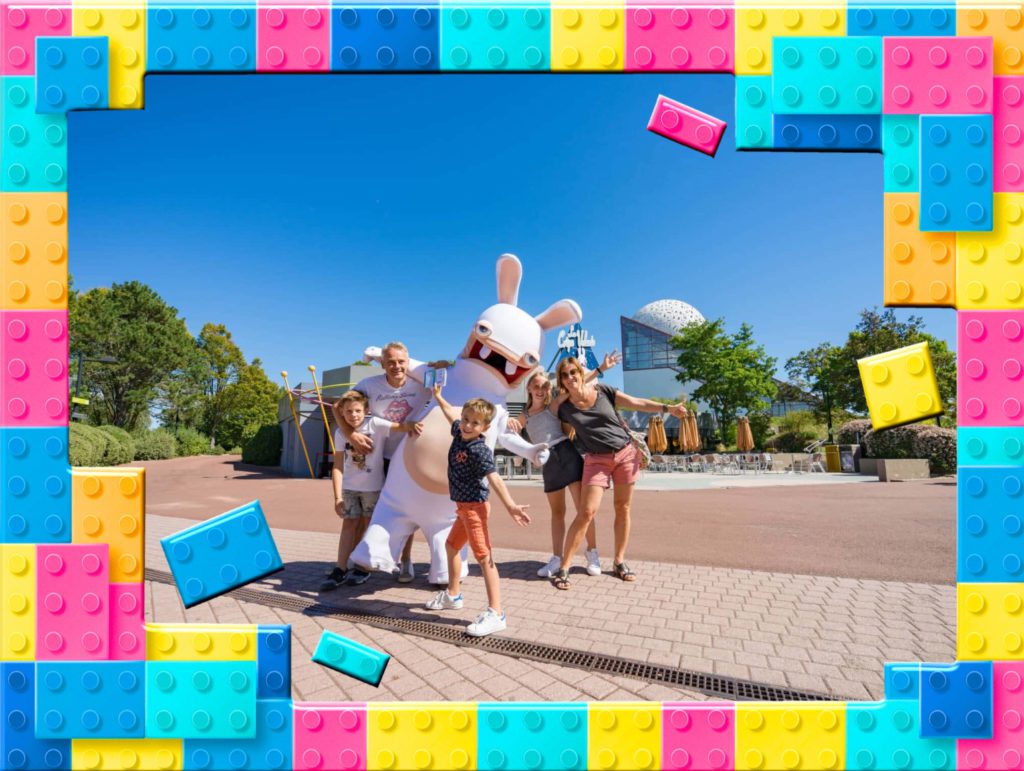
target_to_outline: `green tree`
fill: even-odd
[[[226,386],[226,401],[230,406],[222,417],[218,437],[222,446],[229,449],[243,445],[255,436],[256,432],[261,426],[277,423],[279,398],[283,395],[283,389],[275,385],[267,376],[258,358],[242,368],[237,381]]]
[[[833,441],[833,419],[837,412],[842,412],[835,406],[836,380],[841,349],[829,343],[823,343],[811,349],[802,351],[787,361],[785,367],[787,374],[795,386],[811,393],[817,397],[814,409],[815,416],[826,423],[828,441]]]
[[[209,436],[211,449],[217,443],[219,427],[225,415],[233,409],[237,393],[229,389],[230,385],[237,382],[240,374],[245,365],[245,360],[241,350],[234,342],[231,334],[223,324],[205,323],[197,339],[200,357],[206,368],[205,377],[207,397],[204,412],[204,418],[201,430]]]
[[[158,386],[156,404],[162,425],[176,431],[180,427],[198,427],[203,421],[207,395],[206,395],[208,367],[198,348],[198,344],[193,340],[185,362],[182,366],[170,373]]]

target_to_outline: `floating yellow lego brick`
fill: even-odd
[[[71,767],[77,771],[136,771],[140,769],[146,769],[150,771],[180,771],[183,767],[183,743],[181,739],[117,739],[97,740],[75,739],[71,743]]]
[[[957,620],[957,660],[1024,660],[1024,583],[959,583],[957,589],[958,597]]]
[[[735,57],[737,75],[770,75],[772,71],[772,41],[774,37],[817,36],[844,36],[846,32],[846,3],[829,3],[802,7],[791,0],[736,0]]]
[[[989,36],[993,37],[994,55],[994,75],[1020,75],[1024,72],[1024,5],[1017,3],[1003,3],[990,0],[957,0],[957,36]]]
[[[858,360],[858,366],[872,425],[875,430],[911,423],[942,414],[942,405],[927,342],[923,342]]]
[[[736,703],[736,769],[845,769],[846,722],[846,703],[821,703],[810,705],[803,703]]]
[[[995,193],[993,205],[993,230],[986,232],[957,232],[957,287],[956,291],[957,307],[961,309],[1013,309],[1024,308],[1024,193]]]
[[[97,469],[91,468],[72,468],[72,542],[77,543],[108,543],[110,548],[110,582],[140,582],[144,580],[144,542],[145,486],[144,468]]]
[[[474,703],[444,702],[375,703],[368,704],[367,747],[367,771],[399,769],[476,769],[477,709]]]
[[[937,306],[954,307],[956,275],[956,234],[951,232],[921,232],[918,225],[920,202],[918,193],[884,193],[884,305],[889,306]]]
[[[624,67],[625,25],[625,9],[622,3],[617,4],[602,2],[565,2],[551,5],[551,51],[552,71],[622,71]]]
[[[51,310],[67,309],[67,193],[22,193],[0,192],[0,206],[3,226],[0,230],[2,254],[0,309]]]
[[[143,77],[145,73],[146,39],[146,4],[129,0],[72,0],[73,13],[72,30],[74,36],[105,36],[109,38],[109,108],[114,109],[138,109],[143,107]]]
[[[0,596],[3,600],[0,615],[2,634],[0,641],[0,660],[5,661],[35,660],[36,614],[36,546],[29,544],[0,544]]]
[[[146,659],[155,661],[257,661],[257,626],[253,624],[169,624],[151,623],[146,625]]]
[[[588,747],[589,767],[593,769],[611,770],[624,769],[652,769],[661,768],[661,746],[662,720],[660,703],[618,703],[589,703],[588,728]]]

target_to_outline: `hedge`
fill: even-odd
[[[103,465],[103,460],[109,436],[95,427],[73,422],[69,426],[69,461],[72,466],[83,467],[93,467]]]
[[[136,451],[135,456],[136,460],[156,460],[176,457],[177,451],[177,444],[174,434],[163,428],[141,433],[136,436]]]
[[[177,450],[178,457],[192,456],[206,454],[211,454],[210,442],[209,437],[195,429],[190,427],[185,427],[178,429],[175,435]]]
[[[279,424],[271,424],[260,427],[252,438],[242,447],[242,462],[256,465],[273,466],[279,466],[283,443],[283,434]]]
[[[932,425],[913,424],[876,431],[870,430],[870,421],[860,420],[847,423],[838,430],[837,441],[841,444],[855,444],[855,435],[859,432],[866,447],[866,457],[880,459],[899,459],[920,458],[929,459],[931,473],[942,475],[955,473],[957,467],[956,452],[956,430]]]
[[[122,458],[113,462],[117,463],[128,463],[134,460],[135,456],[135,442],[132,436],[125,429],[112,425],[103,425],[96,428],[114,439],[118,443],[117,454]],[[112,452],[108,447],[108,454]]]

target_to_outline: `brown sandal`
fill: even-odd
[[[552,576],[552,582],[555,588],[564,591],[570,589],[571,585],[568,577],[568,573],[566,569],[561,569]]]
[[[616,577],[625,582],[635,582],[637,578],[635,573],[624,563],[617,563],[613,565],[613,573]]]

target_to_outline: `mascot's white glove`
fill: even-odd
[[[533,452],[532,462],[538,466],[542,466],[546,463],[550,456],[550,452],[547,443],[540,443],[534,447]]]
[[[364,360],[371,361],[380,361],[382,358],[382,349],[377,346],[371,346],[364,349],[363,356]]]

